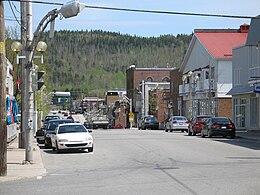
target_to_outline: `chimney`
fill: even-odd
[[[243,24],[241,25],[240,26],[240,32],[243,33],[248,33],[249,31],[249,27],[251,26],[247,24]]]

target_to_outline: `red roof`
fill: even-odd
[[[204,31],[199,32],[195,32],[195,34],[200,41],[204,46],[211,54],[214,58],[232,58],[232,48],[233,48],[240,45],[244,45],[246,41],[248,33],[242,33],[239,31],[236,32],[232,31],[228,32],[227,30],[223,30],[223,32],[219,31],[208,31],[202,32]]]

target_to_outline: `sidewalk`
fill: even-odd
[[[236,137],[239,138],[248,140],[260,142],[260,130],[237,130],[236,133]]]
[[[0,182],[2,182],[21,179],[24,178],[29,178],[34,177],[36,178],[46,174],[46,170],[43,165],[42,160],[40,149],[35,141],[33,144],[33,163],[31,164],[24,164],[23,162],[25,159],[25,149],[22,149],[18,148],[18,138],[17,138],[7,146],[7,176],[1,177],[0,178]]]

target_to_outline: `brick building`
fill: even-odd
[[[127,96],[133,100],[133,111],[135,115],[135,123],[142,115],[152,114],[156,115],[159,121],[160,122],[164,121],[169,114],[178,112],[177,105],[177,101],[178,91],[174,92],[178,89],[178,84],[177,80],[180,80],[181,76],[180,72],[175,68],[136,68],[134,64],[127,69],[126,74],[126,85]],[[171,84],[175,88],[170,89]],[[171,83],[171,78],[173,80]],[[174,94],[174,97],[171,95]]]

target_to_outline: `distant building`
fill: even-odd
[[[170,93],[171,79],[171,72],[174,71],[178,72],[177,68],[138,68],[133,65],[127,69],[126,74],[126,79],[127,87],[126,89],[128,98],[131,98],[133,101],[133,111],[135,115],[135,122],[144,115],[153,114],[157,116],[160,122],[162,122],[167,118],[170,113],[170,109],[175,107],[168,107],[173,100]],[[157,101],[150,102],[155,99]],[[177,103],[177,97],[176,99],[176,105]]]
[[[126,91],[124,90],[110,90],[106,92],[105,95],[105,101],[107,106],[109,107],[113,106],[114,103],[119,100],[122,100],[124,95],[126,95]]]

